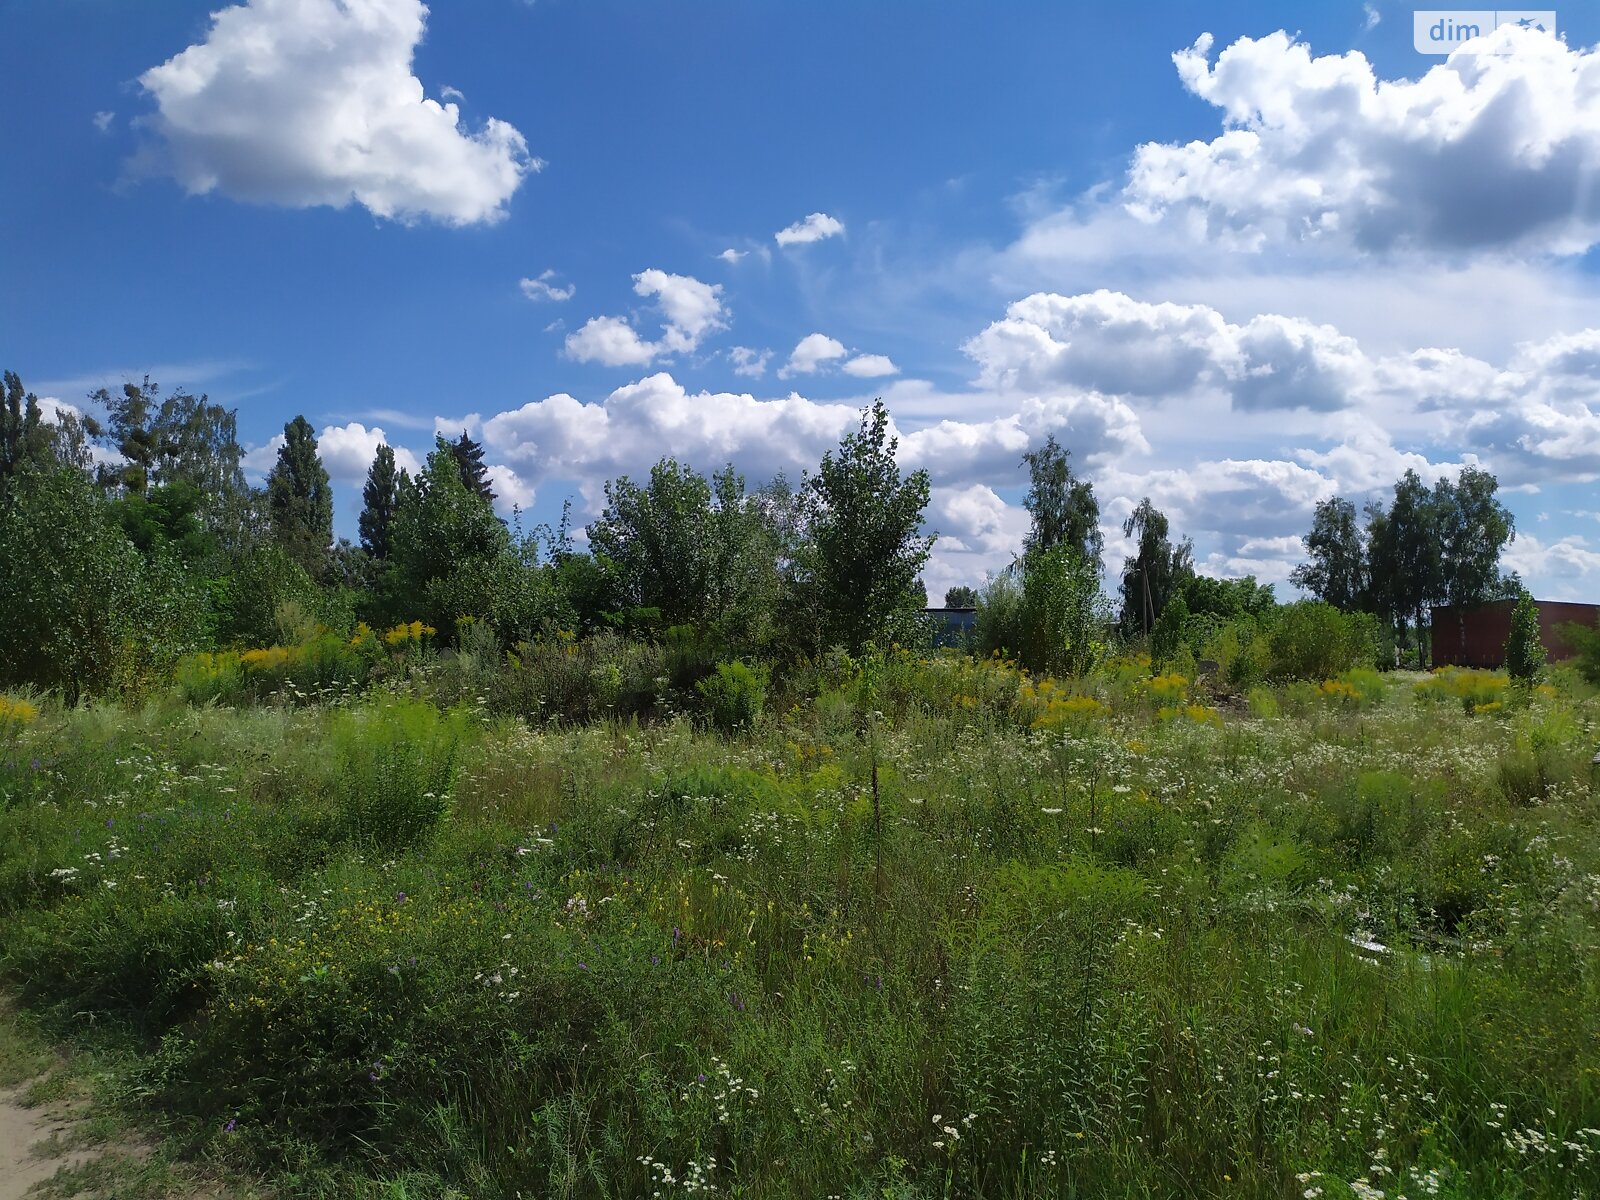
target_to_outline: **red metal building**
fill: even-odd
[[[1449,665],[1496,669],[1504,664],[1505,645],[1509,636],[1514,599],[1475,606],[1446,606],[1433,608],[1431,629],[1432,663],[1434,667]],[[1600,620],[1600,605],[1536,600],[1542,641],[1550,662],[1574,657],[1575,649],[1559,632],[1561,626],[1572,622],[1594,627]]]

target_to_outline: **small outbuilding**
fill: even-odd
[[[1491,669],[1503,666],[1515,600],[1509,599],[1472,606],[1442,606],[1431,609],[1431,663],[1435,668],[1446,665]],[[1576,649],[1560,632],[1562,626],[1572,623],[1594,626],[1600,622],[1600,605],[1536,600],[1541,636],[1548,660],[1554,662],[1574,657]]]
[[[925,615],[933,621],[935,647],[964,647],[969,645],[975,634],[977,611],[975,607],[930,607],[924,609]]]

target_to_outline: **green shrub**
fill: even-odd
[[[1376,666],[1376,621],[1368,614],[1349,614],[1320,601],[1302,601],[1281,607],[1278,611],[1269,637],[1273,662],[1272,671],[1277,677],[1305,680],[1320,680],[1334,677],[1355,666]]]
[[[1524,588],[1520,593],[1513,609],[1510,632],[1505,648],[1505,662],[1508,673],[1513,680],[1524,683],[1534,683],[1543,673],[1546,655],[1540,634],[1540,626],[1537,608],[1530,593]]]
[[[770,672],[765,665],[750,666],[738,661],[717,664],[713,675],[701,681],[696,687],[706,702],[708,714],[713,725],[724,732],[753,729],[761,717],[770,680]]]

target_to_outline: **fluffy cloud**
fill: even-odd
[[[563,302],[570,299],[575,293],[576,288],[574,283],[562,288],[554,283],[555,273],[553,269],[547,269],[536,277],[525,277],[520,280],[519,286],[524,296],[533,301],[548,301]]]
[[[715,256],[720,260],[731,265],[737,264],[743,258],[747,256],[748,251],[741,251],[733,248],[729,248],[724,250]]]
[[[421,0],[252,0],[214,12],[208,37],[139,77],[158,109],[139,123],[159,138],[138,165],[170,174],[193,194],[217,191],[236,199],[303,207],[359,203],[379,217],[408,221],[425,217],[456,226],[499,220],[524,176],[541,165],[529,156],[523,135],[507,122],[491,118],[476,132],[462,127],[458,105],[430,100],[412,70],[413,54],[423,35],[427,9]]]
[[[788,378],[798,374],[812,374],[827,364],[845,357],[848,353],[842,343],[821,333],[812,333],[801,339],[792,352],[786,364],[779,372],[779,378]]]
[[[658,344],[644,340],[625,319],[612,316],[593,317],[579,329],[568,335],[565,341],[565,352],[569,357],[581,362],[597,362],[607,366],[645,365],[651,362],[662,350]]]
[[[1347,404],[1352,391],[1366,383],[1371,367],[1355,342],[1329,327],[1275,315],[1259,315],[1244,325],[1232,325],[1210,306],[1143,303],[1118,292],[1102,291],[1069,297],[1040,292],[1010,305],[1006,316],[966,343],[966,351],[978,362],[984,384],[1013,391],[1079,386],[1119,395],[1158,398],[1179,396],[1203,385],[1225,391],[1236,409],[1335,409]]]
[[[360,491],[379,444],[389,444],[394,448],[397,465],[416,475],[420,469],[420,460],[411,450],[394,444],[381,427],[367,427],[360,422],[353,421],[339,426],[325,426],[317,435],[318,454],[333,483],[345,491],[347,500],[352,494],[359,508]],[[282,433],[273,436],[266,443],[249,449],[244,456],[243,465],[248,476],[263,480],[276,463],[279,450],[286,444]]]
[[[1316,57],[1285,33],[1236,40],[1212,61],[1210,34],[1173,57],[1187,90],[1221,110],[1226,129],[1212,141],[1142,145],[1135,153],[1122,199],[1130,212],[1148,222],[1172,217],[1191,229],[1245,247],[1326,240],[1377,252],[1397,248],[1458,251],[1512,247],[1561,254],[1580,253],[1600,240],[1600,194],[1591,182],[1600,166],[1600,49],[1572,50],[1551,36],[1508,26],[1461,49],[1414,80],[1380,80],[1360,52]]]
[[[816,212],[774,234],[775,242],[782,247],[810,244],[832,237],[844,235],[845,227],[842,222],[828,214]]]
[[[764,375],[772,354],[770,350],[757,350],[751,347],[735,346],[728,350],[728,357],[733,364],[734,374],[758,379]]]
[[[365,479],[379,445],[392,443],[381,427],[368,428],[359,422],[350,422],[342,426],[325,426],[318,436],[318,452],[331,479],[335,482],[361,484]],[[407,448],[395,446],[396,464],[415,475],[421,467],[417,457]],[[282,441],[281,435],[274,439],[274,454]]]
[[[574,360],[613,366],[646,365],[663,356],[693,352],[709,334],[727,328],[720,285],[707,284],[692,277],[672,274],[653,268],[634,275],[634,292],[644,298],[654,297],[663,321],[661,336],[653,341],[645,340],[623,317],[597,316],[566,338],[565,353]]]
[[[1519,531],[1516,538],[1505,551],[1504,560],[1505,569],[1516,571],[1526,579],[1535,577],[1547,583],[1540,591],[1541,598],[1591,601],[1600,580],[1600,551],[1593,549],[1587,539],[1576,534],[1554,539],[1543,539],[1525,531]]]
[[[844,363],[841,369],[847,374],[861,378],[874,378],[894,375],[899,373],[899,369],[886,355],[856,355]]]
[[[663,455],[672,455],[705,471],[733,461],[754,479],[765,479],[780,471],[795,474],[814,465],[860,414],[850,405],[818,403],[796,396],[761,401],[748,394],[689,392],[669,374],[658,373],[614,390],[601,403],[585,404],[567,394],[558,394],[488,418],[481,424],[484,443],[531,487],[552,476],[581,482],[588,492],[597,492],[604,480],[625,473],[639,474]]]

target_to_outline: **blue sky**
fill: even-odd
[[[1003,566],[1022,541],[1020,453],[1054,432],[1098,486],[1112,571],[1121,560],[1120,518],[1146,493],[1167,510],[1209,571],[1284,581],[1317,499],[1376,494],[1410,465],[1431,477],[1477,461],[1499,473],[1520,532],[1508,560],[1550,598],[1600,597],[1600,277],[1600,53],[1600,9],[1560,9],[1561,41],[1507,30],[1444,59],[1415,53],[1410,8],[1355,3],[1107,5],[456,0],[258,0],[222,9],[183,0],[0,0],[12,100],[0,130],[0,255],[12,284],[0,301],[0,362],[60,404],[143,373],[235,406],[259,470],[285,420],[302,412],[318,427],[339,495],[339,530],[352,534],[361,476],[379,437],[420,457],[437,428],[483,439],[505,501],[547,520],[569,495],[586,520],[607,478],[673,453],[707,470],[731,459],[754,480],[812,465],[874,394],[890,402],[907,465],[926,466],[935,484],[928,525],[943,535],[927,577],[932,592]]]

